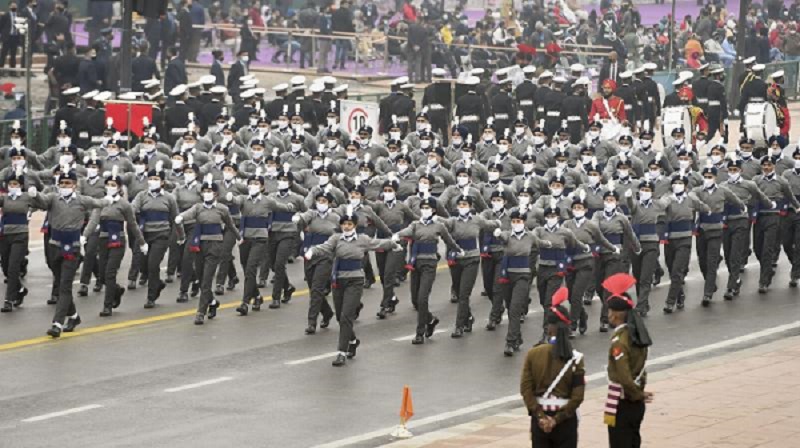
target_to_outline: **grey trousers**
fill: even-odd
[[[638,255],[633,254],[633,267],[632,271],[634,277],[638,280],[636,285],[637,297],[637,301],[636,310],[647,312],[650,310],[649,297],[652,287],[652,281],[658,264],[658,260],[660,253],[660,242],[641,242],[641,246],[642,252]]]
[[[722,230],[706,230],[700,229],[698,233],[696,250],[701,271],[705,279],[704,286],[704,296],[711,296],[717,291],[717,272],[721,259]]]
[[[601,254],[599,259],[600,275],[603,280],[614,274],[625,272],[628,272],[628,266],[625,260],[621,255],[613,254]],[[600,296],[602,304],[600,319],[601,324],[604,323],[608,323],[608,308],[607,301],[609,294],[605,289]]]
[[[507,336],[506,338],[507,342],[522,344],[521,326],[520,319],[527,305],[530,286],[530,273],[509,273],[509,283],[500,286],[500,293],[504,298],[505,304],[509,311]]]
[[[161,232],[149,232],[145,233],[145,239],[149,247],[146,256],[146,260],[148,284],[147,300],[155,301],[159,298],[162,282],[160,275],[161,271],[160,267],[170,242],[170,231],[163,231]]]
[[[219,285],[224,285],[227,277],[233,278],[237,276],[234,261],[233,250],[236,245],[238,228],[233,231],[226,231],[223,236],[222,259],[221,259],[216,279],[216,283]],[[238,220],[234,220],[235,223]]]
[[[543,318],[543,327],[546,322],[547,315],[552,303],[552,297],[555,293],[564,283],[564,277],[560,273],[559,269],[555,266],[545,265],[540,264],[538,268],[537,287],[541,305],[544,309]],[[509,314],[509,323],[512,317]]]
[[[296,250],[296,246],[297,232],[271,232],[268,240],[267,257],[267,264],[269,269],[275,273],[272,297],[273,300],[280,300],[285,289],[290,286],[287,275],[287,264],[290,257],[294,257]]]
[[[180,267],[181,276],[180,283],[180,292],[185,293],[189,291],[190,284],[198,278],[202,273],[199,262],[199,253],[191,251],[191,246],[189,241],[193,236],[195,224],[184,225],[184,231],[186,236],[186,240],[182,247],[182,251]]]
[[[754,242],[755,250],[760,262],[760,276],[759,283],[762,285],[769,285],[774,275],[774,269],[771,265],[776,262],[780,249],[780,241],[779,234],[781,218],[778,214],[765,214],[758,217],[755,233],[756,237]]]
[[[748,218],[742,218],[733,220],[727,222],[727,227],[723,232],[723,250],[728,271],[728,278],[727,289],[731,290],[735,290],[739,288],[739,282],[742,267],[746,264],[748,253],[750,249],[750,222]]]
[[[104,307],[111,308],[118,289],[124,288],[117,283],[117,276],[126,248],[123,241],[123,246],[110,248],[108,246],[108,237],[99,238],[98,256],[99,266],[103,270],[100,274],[104,281],[105,286]]]
[[[418,314],[416,333],[418,335],[424,335],[427,324],[431,322],[434,317],[429,310],[429,302],[431,290],[436,277],[437,267],[437,260],[433,259],[416,259],[415,270],[411,272],[410,281],[411,295],[416,298]]]
[[[355,340],[354,323],[363,292],[364,277],[353,277],[351,278],[341,278],[337,279],[338,287],[333,289],[333,298],[336,318],[339,323],[340,327],[338,342],[338,351],[343,352],[348,352],[348,343]]]
[[[207,313],[209,305],[214,301],[213,288],[214,279],[217,269],[222,257],[223,241],[201,241],[201,250],[198,255],[197,272],[201,279],[200,299],[198,305],[197,313],[204,315]]]
[[[590,288],[594,281],[594,274],[595,260],[592,256],[584,259],[576,260],[573,265],[573,269],[569,273],[567,277],[567,286],[570,292],[569,303],[570,301],[570,318],[574,329],[577,325],[578,321],[586,315],[583,303],[583,297]]]
[[[683,287],[688,270],[691,254],[692,238],[690,237],[675,239],[670,239],[665,249],[666,262],[670,276],[671,282],[667,297],[667,305],[674,305],[683,291]]]
[[[306,261],[304,266],[306,279],[310,292],[310,296],[308,316],[308,321],[309,325],[316,325],[318,317],[321,311],[324,318],[328,319],[334,315],[333,311],[326,297],[330,291],[332,266],[332,260],[326,257],[312,261]]]
[[[58,292],[58,300],[54,317],[53,322],[63,325],[67,317],[77,314],[77,310],[74,303],[73,296],[73,282],[83,257],[77,253],[73,259],[65,259],[61,254],[59,247],[52,247],[49,253],[51,258],[51,265],[53,268],[53,284]]]
[[[395,295],[395,289],[399,282],[398,281],[399,274],[404,267],[405,261],[405,251],[392,251],[388,250],[383,252],[376,252],[376,259],[383,289],[383,295],[381,305],[383,307],[388,307],[392,299]]]
[[[90,285],[92,274],[95,274],[96,279],[99,284],[103,284],[103,275],[98,272],[98,267],[97,262],[99,242],[99,233],[95,232],[88,237],[85,247],[84,261],[82,267],[80,278],[80,283],[83,285]]]
[[[130,228],[128,228],[127,231],[128,245],[132,252],[132,258],[128,272],[128,281],[136,281],[142,272],[144,278],[147,278],[147,269],[146,258],[142,253],[140,247],[136,244],[134,236]]]
[[[458,300],[456,323],[456,328],[463,328],[467,326],[471,314],[470,299],[477,277],[479,265],[479,257],[471,257],[457,260],[456,264],[450,268],[453,282]]]
[[[20,272],[23,260],[28,252],[29,235],[27,231],[26,232],[17,234],[9,234],[0,239],[0,259],[2,260],[3,270],[6,274],[7,281],[5,301],[13,302],[18,300],[20,290],[22,286],[20,278]]]
[[[258,269],[267,254],[267,239],[246,239],[239,245],[240,259],[244,273],[244,284],[242,300],[247,303],[251,300],[260,296],[260,292],[257,286],[257,277]]]

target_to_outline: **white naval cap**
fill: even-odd
[[[755,56],[750,56],[752,57],[745,58],[742,62],[747,65],[752,64],[756,61],[756,60]]]
[[[752,71],[756,72],[760,72],[766,69],[764,64],[756,64],[752,66]]]
[[[566,78],[562,76],[559,75],[559,76],[554,77],[553,80],[554,83],[563,84],[567,82]]]
[[[472,75],[465,78],[462,83],[465,85],[477,85],[480,83],[480,79],[476,76]]]
[[[619,74],[619,77],[622,79],[627,79],[632,77],[633,75],[634,74],[630,71],[624,71]]]
[[[98,90],[92,90],[92,91],[85,93],[87,94],[82,95],[82,98],[86,100],[90,100],[94,98],[99,92]]]
[[[143,93],[141,92],[128,92],[118,95],[118,99],[121,100],[135,100],[139,98]],[[175,90],[174,88],[173,91]]]
[[[645,67],[644,66],[640,66],[633,70],[633,73],[636,74],[640,74],[644,72],[645,71]]]
[[[570,70],[574,72],[581,72],[585,70],[585,68],[582,64],[578,63],[577,63],[570,65]]]
[[[590,79],[588,77],[584,76],[583,76],[579,78],[574,82],[574,85],[582,85],[589,86],[591,83]]]
[[[216,94],[224,94],[228,91],[227,90],[225,86],[218,85],[213,87],[210,90],[211,93]]]
[[[470,71],[470,74],[474,76],[481,75],[485,73],[485,70],[482,68],[475,68]]]
[[[783,70],[779,70],[777,71],[772,73],[770,76],[772,79],[785,77],[784,76],[784,72]]]
[[[339,93],[347,90],[348,88],[348,84],[343,84],[336,87],[331,91],[334,93]]]
[[[249,81],[255,79],[255,76],[251,74],[248,74],[250,75],[246,75],[239,78],[240,82],[244,82]]]
[[[404,90],[408,89],[412,89],[415,87],[414,84],[410,83],[405,83],[400,86],[400,88]]]
[[[258,95],[265,95],[266,93],[266,89],[261,87],[260,87],[253,89],[255,94]]]
[[[192,89],[201,88],[203,84],[199,81],[195,81],[197,82],[194,82],[187,84],[187,89]]]
[[[212,75],[203,75],[199,80],[199,82],[203,85],[211,85],[215,83],[216,81],[216,76]]]
[[[76,95],[80,93],[80,88],[78,87],[72,87],[62,91],[62,94],[65,95]]]
[[[335,77],[331,76],[324,76],[322,79],[323,83],[326,84],[335,84],[337,83],[337,79]]]
[[[159,89],[159,90],[151,94],[149,94],[145,95],[146,98],[151,101],[163,96],[164,95],[164,91]]]
[[[433,77],[444,77],[447,75],[447,71],[445,69],[441,68],[433,68],[431,72]]]
[[[306,80],[305,76],[299,75],[291,77],[290,80],[290,84],[295,87],[298,86],[304,85]]]
[[[287,83],[282,83],[275,85],[272,89],[277,92],[284,91],[288,90],[289,86]]]
[[[323,92],[325,88],[323,83],[315,83],[311,85],[309,89],[311,93],[319,93]]]
[[[657,69],[657,65],[655,63],[649,62],[643,65],[644,70],[651,71],[655,70]]]
[[[97,101],[104,102],[102,101],[107,101],[112,98],[113,94],[109,91],[103,91],[94,96],[94,100]]]
[[[536,72],[536,67],[532,65],[527,65],[522,69],[523,73],[527,74]]]
[[[251,98],[255,95],[255,91],[252,89],[248,89],[241,93],[240,96],[243,99]]]
[[[171,90],[169,93],[170,96],[178,96],[183,95],[186,91],[186,85],[182,84],[180,84]]]
[[[407,76],[402,76],[393,80],[391,84],[394,85],[400,85],[408,83],[409,79]]]
[[[547,70],[546,70],[539,75],[539,79],[547,78],[551,78],[553,77],[553,73],[551,71]]]

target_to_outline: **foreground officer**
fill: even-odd
[[[569,294],[566,288],[562,286],[554,296],[546,320],[547,341],[534,346],[526,356],[520,383],[520,391],[531,418],[532,446],[538,448],[546,447],[573,448],[577,447],[578,433],[578,419],[575,413],[583,401],[585,385],[583,354],[572,349],[569,339],[570,327],[571,323],[568,317],[568,311],[560,304],[568,300]]]

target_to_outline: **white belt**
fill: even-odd
[[[400,123],[405,123],[409,122],[409,117],[406,116],[396,117],[396,121]]]
[[[85,139],[89,137],[89,133],[87,131],[83,131],[78,134],[79,138],[84,139]]]
[[[479,120],[478,116],[474,115],[469,115],[467,116],[463,116],[460,121],[464,122],[465,121],[470,122],[475,121],[479,121]]]
[[[653,97],[652,96],[648,96],[650,97],[647,97],[648,101],[652,102],[653,101]]]
[[[558,117],[562,114],[558,111],[548,111],[546,115],[549,117]]]
[[[187,131],[187,128],[174,128],[171,130],[171,134],[175,135],[180,134],[181,134]]]
[[[443,110],[445,109],[443,105],[439,104],[430,104],[429,107],[430,110]]]
[[[717,100],[710,100],[709,102],[708,100],[708,105],[711,106],[721,106],[721,102]]]
[[[706,98],[698,98],[697,101],[698,103],[705,104],[709,102],[710,101]]]
[[[633,106],[629,104],[628,104],[624,106],[624,110],[632,110]]]
[[[509,117],[509,115],[505,113],[501,113],[503,114],[495,114],[494,117],[497,120],[507,120]]]
[[[522,100],[519,102],[520,106],[531,106],[533,105],[533,101],[531,100]]]
[[[94,136],[91,138],[91,142],[94,143],[102,143],[103,141],[103,136]],[[88,133],[86,133],[87,135],[88,137]],[[84,138],[86,137],[82,137],[80,138]],[[82,132],[81,134],[83,134]]]
[[[537,106],[537,112],[544,112],[544,110],[545,110],[543,106],[539,106],[538,108]]]
[[[580,116],[568,116],[567,119],[568,122],[574,122],[581,121],[581,120]]]
[[[549,398],[537,397],[537,402],[546,412],[557,411],[568,404],[568,399],[556,398]]]
[[[752,97],[751,99],[750,97],[750,102],[763,102],[764,100],[764,98],[760,97]]]

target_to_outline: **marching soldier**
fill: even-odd
[[[534,117],[536,109],[534,103],[537,87],[534,81],[536,68],[532,66],[527,66],[522,69],[525,78],[514,90],[514,97],[516,101],[516,108],[523,113],[523,121],[529,124],[534,122]]]
[[[565,121],[570,135],[570,144],[576,144],[580,143],[588,127],[588,116],[589,110],[586,109],[586,103],[582,95],[585,87],[581,79],[574,83],[571,89],[571,94],[563,100],[561,108],[561,119]]]
[[[491,99],[491,108],[496,128],[498,134],[502,134],[510,125],[515,114],[514,106],[514,102],[511,96],[511,88],[512,86],[510,78],[506,78],[500,82],[498,91]]]
[[[767,85],[761,77],[766,67],[762,64],[755,64],[752,69],[752,76],[748,77],[742,85],[741,90],[741,95],[737,109],[739,110],[740,117],[744,117],[745,110],[748,104],[756,102],[765,102],[767,99]],[[740,126],[744,127],[744,120],[743,118]]]
[[[615,93],[615,95],[623,101],[625,113],[627,120],[635,130],[641,127],[640,118],[640,112],[638,109],[638,101],[635,89],[635,87],[631,85],[631,79],[633,75],[631,71],[626,71],[619,74],[620,84]]]
[[[483,99],[478,94],[476,88],[480,81],[479,77],[471,76],[466,79],[463,82],[467,89],[467,93],[459,97],[456,101],[456,109],[455,113],[460,125],[466,128],[471,136],[473,141],[478,141],[480,138],[480,132],[482,124],[486,122],[488,112],[485,108]]]
[[[548,70],[546,70],[539,75],[538,80],[538,84],[535,89],[533,102],[535,107],[534,123],[542,127],[544,127],[542,123],[547,117],[545,105],[546,99],[552,91],[550,85],[554,74]]]
[[[520,391],[531,418],[532,446],[536,448],[555,446],[563,448],[578,448],[578,421],[577,410],[583,401],[585,386],[585,371],[583,354],[574,350],[569,342],[569,327],[572,323],[563,305],[569,294],[565,287],[561,287],[552,298],[552,305],[546,316],[546,339],[528,351],[524,362],[520,386]]]
[[[661,98],[657,83],[652,78],[657,67],[655,63],[648,62],[643,65],[644,70],[642,84],[642,91],[637,93],[637,96],[642,103],[643,109],[641,115],[642,122],[648,124],[647,128],[651,129],[655,127],[656,119],[661,117]]]
[[[703,111],[703,113],[707,115],[709,110],[709,106],[708,89],[711,82],[708,78],[710,63],[702,63],[697,70],[701,76],[691,84],[691,88],[694,93],[696,103]]]
[[[709,139],[714,138],[718,130],[723,137],[723,141],[727,141],[728,103],[724,83],[724,68],[720,66],[716,65],[711,67],[709,72],[712,78],[707,87],[707,93],[708,105],[706,109],[706,114],[708,121],[708,130],[707,134]]]
[[[541,103],[536,103],[544,106],[545,120],[544,125],[545,133],[551,138],[559,128],[561,123],[561,111],[562,103],[566,97],[562,89],[566,79],[560,76],[553,78],[552,88],[543,99]]]
[[[442,80],[447,74],[446,70],[441,68],[436,68],[432,70],[433,82],[426,87],[424,91],[422,102],[423,107],[427,108],[427,113],[431,126],[431,131],[443,137],[448,135],[448,119],[451,115],[451,83]]]

